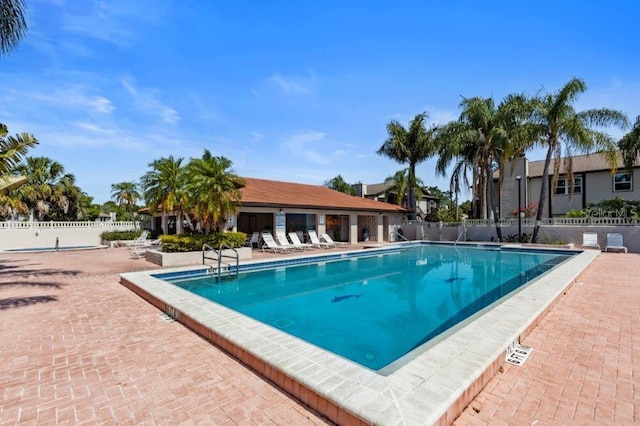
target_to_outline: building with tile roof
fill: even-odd
[[[394,234],[401,226],[406,209],[400,206],[362,197],[353,196],[322,186],[253,178],[244,178],[246,185],[239,190],[242,196],[238,213],[227,221],[228,228],[249,234],[257,232],[280,230],[305,234],[308,230],[313,229],[320,234],[326,232],[336,241],[355,243],[361,241],[384,241],[395,240]],[[181,224],[175,216],[158,214],[152,222],[153,229],[163,229],[165,233],[181,233]]]

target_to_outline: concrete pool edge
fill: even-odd
[[[504,360],[505,350],[511,341],[525,337],[587,265],[597,257],[597,251],[584,251],[569,259],[558,268],[543,276],[471,323],[463,327],[388,376],[381,375],[244,316],[151,276],[156,271],[121,274],[121,283],[164,311],[170,305],[182,323],[223,349],[290,394],[336,423],[351,424],[369,423],[374,424],[451,424],[474,397],[498,371]],[[197,268],[175,268],[176,271]],[[162,273],[173,271],[163,268]]]

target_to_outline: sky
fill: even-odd
[[[380,183],[405,166],[375,154],[387,138],[386,125],[394,119],[405,126],[417,113],[428,112],[430,124],[443,124],[459,118],[462,97],[493,97],[497,103],[510,93],[554,93],[573,77],[583,78],[589,88],[576,101],[576,110],[607,107],[621,110],[633,121],[640,113],[640,33],[637,29],[640,4],[637,0],[497,1],[321,1],[98,0],[26,0],[28,33],[15,52],[0,58],[0,121],[8,126],[10,133],[32,133],[41,143],[27,155],[50,157],[76,176],[76,184],[99,204],[110,200],[112,183],[139,180],[154,159],[171,156],[186,159],[201,156],[205,149],[231,159],[235,172],[242,176],[320,185],[339,174],[348,182]],[[449,177],[435,176],[435,157],[417,166],[417,175],[427,185],[449,190]],[[532,151],[527,155],[530,160],[543,159],[543,151]],[[625,130],[609,129],[610,134],[619,139]]]

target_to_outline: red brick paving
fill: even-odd
[[[94,251],[0,255],[0,424],[293,424],[328,424],[327,420],[306,408],[180,324],[164,322],[155,308],[119,284],[117,273],[154,268],[148,261],[130,259],[125,248]],[[455,425],[534,424],[630,424],[640,420],[640,372],[637,365],[640,341],[640,255],[603,253],[523,342],[535,348],[522,368],[505,364],[504,371],[493,379],[456,421]]]
[[[550,312],[522,342],[535,348],[522,368],[505,363],[504,373],[499,373],[475,399],[456,421],[456,425],[535,424],[541,425],[558,424],[632,424],[640,421],[640,322],[640,254],[601,253]]]
[[[142,260],[130,259],[126,248],[91,251],[22,254],[0,254],[0,410],[0,424],[179,424],[308,425],[329,424],[327,420],[310,411],[221,351],[178,323],[168,323],[158,316],[158,310],[120,284],[118,272],[153,269],[154,265]]]

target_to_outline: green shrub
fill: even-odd
[[[517,234],[510,234],[503,238],[504,243],[505,242],[512,242],[529,243],[531,240],[531,236],[530,234],[522,233],[519,238]]]
[[[138,237],[142,234],[142,231],[106,231],[101,234],[101,239],[104,241],[113,241],[128,240],[132,240]]]
[[[587,217],[589,216],[587,212],[583,210],[572,210],[561,216],[561,217],[572,218],[582,218]]]
[[[241,232],[226,232],[222,233],[215,233],[204,235],[200,234],[190,235],[183,234],[179,235],[160,235],[161,245],[162,252],[180,252],[201,251],[203,244],[207,244],[217,249],[222,244],[233,248],[242,247],[246,239],[246,234]]]

